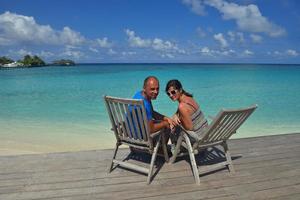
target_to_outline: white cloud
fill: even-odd
[[[210,49],[208,47],[204,47],[199,51],[204,54],[209,54],[210,53]]]
[[[112,49],[109,49],[108,52],[109,55],[113,55],[118,53]]]
[[[95,48],[91,47],[90,47],[89,50],[95,53],[98,53],[100,51]]]
[[[67,50],[61,54],[63,55],[61,56],[66,56],[71,57],[75,59],[82,58],[84,55],[84,53],[80,51],[77,51]]]
[[[60,40],[63,44],[78,45],[82,44],[85,40],[85,38],[78,32],[73,31],[73,30],[68,27],[64,27],[63,30],[64,31],[58,32],[58,33]]]
[[[199,35],[199,37],[203,38],[204,36],[205,38],[206,34],[204,30],[200,27],[199,26],[196,30],[198,35]]]
[[[124,56],[127,56],[130,55],[128,56],[132,55],[136,55],[137,53],[133,51],[124,51],[120,53]]]
[[[245,42],[244,35],[242,32],[238,32],[228,31],[227,34],[232,42],[237,40],[238,42],[243,43]]]
[[[250,37],[254,43],[258,43],[262,42],[262,37],[259,35],[254,34],[250,34]]]
[[[86,39],[78,32],[74,31],[68,27],[64,27],[62,31],[58,31],[53,29],[48,25],[41,25],[37,23],[33,17],[26,16],[13,13],[7,11],[0,15],[0,39],[1,45],[9,45],[29,42],[33,44],[50,44],[55,45],[66,44],[77,45],[83,43]]]
[[[222,33],[219,33],[214,35],[214,39],[219,42],[222,48],[226,48],[228,45],[228,44]]]
[[[24,57],[26,55],[31,55],[32,57],[33,53],[32,52],[24,49],[19,49],[21,50],[15,51],[15,54],[21,57]]]
[[[219,51],[218,53],[222,55],[227,56],[234,54],[235,52],[235,51],[231,49],[229,50]]]
[[[231,49],[227,50],[217,50],[209,49],[208,47],[204,47],[200,49],[200,53],[203,55],[215,57],[220,56],[229,56],[235,54],[235,51]]]
[[[264,33],[270,35],[268,36],[276,37],[284,35],[286,33],[285,29],[273,23],[263,16],[259,9],[257,5],[253,4],[245,5],[240,5],[223,0],[183,0],[183,3],[189,7],[190,7],[193,12],[200,15],[205,15],[205,6],[210,6],[215,8],[221,13],[224,20],[235,20],[236,23],[239,29],[243,31],[258,33]]]
[[[72,45],[65,45],[65,49],[70,50],[80,49],[80,47]]]
[[[285,29],[271,22],[265,17],[261,13],[259,9],[256,5],[252,4],[246,6],[244,5],[239,5],[235,3],[230,3],[224,0],[204,0],[205,4],[213,7],[220,11],[223,15],[223,19],[228,20],[235,20],[239,29],[244,31],[253,32],[259,33],[259,32],[268,34],[270,36],[274,37],[281,36],[285,34]]]
[[[281,55],[283,54],[278,51],[274,51],[274,55]]]
[[[77,59],[82,58],[86,55],[81,51],[80,51],[78,47],[70,45],[67,45],[65,48],[64,52],[60,55],[62,56],[65,56],[70,57],[74,59],[75,59],[79,60]]]
[[[199,15],[204,15],[206,14],[204,8],[205,8],[202,2],[203,1],[195,0],[182,0],[182,2],[186,5],[190,7],[193,12]]]
[[[275,56],[280,57],[288,57],[286,56],[291,57],[295,57],[299,56],[299,54],[296,50],[290,49],[288,49],[284,51],[280,51],[276,50],[278,51],[269,52],[266,54]]]
[[[243,55],[250,56],[254,54],[253,52],[247,49],[243,52]]]
[[[0,35],[2,42],[5,41],[4,45],[8,45],[20,42],[33,41],[37,43],[44,43],[43,39],[47,38],[47,42],[51,43],[57,39],[54,32],[50,26],[46,25],[38,25],[35,21],[33,17],[30,17],[16,14],[8,12],[4,12],[6,13],[0,15],[0,30],[1,35]]]
[[[137,36],[135,36],[135,32],[128,29],[125,30],[125,31],[128,37],[128,41],[130,46],[135,47],[149,47],[151,44],[151,40],[147,39],[143,39]]]
[[[173,50],[177,51],[178,49],[178,47],[174,44],[169,41],[163,41],[162,39],[156,38],[155,38],[152,43],[152,45],[153,49],[158,50],[165,51],[169,50]]]
[[[165,53],[167,54],[161,54],[160,56],[163,58],[174,58],[175,56],[169,53]]]
[[[239,40],[240,43],[244,43],[245,42],[244,35],[243,33],[239,32],[236,33],[236,34],[239,39]]]
[[[43,50],[39,52],[33,52],[22,48],[16,51],[12,50],[9,50],[9,55],[12,56],[17,57],[17,59],[23,59],[24,56],[27,55],[33,56],[36,55],[40,57],[42,57],[42,59],[46,58],[46,59],[56,56],[56,54],[52,52],[48,51],[45,51]]]
[[[179,49],[177,45],[167,40],[165,40],[165,41],[159,38],[149,39],[143,39],[140,37],[135,35],[135,32],[131,30],[127,29],[125,31],[128,37],[128,41],[130,46],[132,47],[147,48],[151,48],[157,51],[166,52],[168,53],[173,52],[184,54],[186,53],[183,49]]]
[[[50,58],[54,56],[55,56],[55,54],[51,52],[47,51],[41,51],[38,55],[44,58]]]
[[[228,31],[227,33],[231,41],[235,41],[235,33],[231,31]]]
[[[101,39],[96,39],[97,44],[101,47],[104,48],[108,48],[112,47],[112,43],[108,41],[108,39],[109,38],[105,37]]]
[[[11,40],[7,38],[5,38],[2,36],[0,36],[0,45],[11,45],[14,41]],[[1,30],[1,26],[0,28]]]
[[[288,49],[288,51],[287,49],[285,53],[290,56],[298,56],[299,54],[296,50]]]

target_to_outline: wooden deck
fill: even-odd
[[[179,161],[172,165],[158,162],[160,168],[150,185],[146,185],[146,176],[122,169],[117,168],[109,175],[107,171],[113,151],[109,150],[100,150],[80,152],[44,154],[37,155],[0,156],[0,200],[32,199],[73,200],[84,199],[88,200],[95,199],[148,199],[216,199],[220,200],[237,199],[300,199],[300,134],[291,134],[243,139],[230,140],[229,145],[236,173],[230,174],[227,169],[200,176],[201,186],[195,184],[189,163],[184,159]],[[199,163],[205,165],[212,161],[199,159]],[[120,155],[124,155],[129,151],[122,148]],[[210,158],[215,157],[211,153]]]

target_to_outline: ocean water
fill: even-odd
[[[239,108],[258,103],[258,108],[240,129],[234,138],[252,137],[257,136],[300,132],[300,65],[209,64],[95,64],[91,65],[80,65],[72,67],[52,67],[21,69],[0,70],[0,154],[19,153],[31,153],[112,148],[115,142],[114,136],[110,129],[110,124],[103,100],[103,95],[107,95],[131,98],[136,91],[142,88],[144,78],[150,75],[158,76],[160,83],[160,93],[157,99],[153,103],[155,110],[170,116],[176,111],[177,103],[170,101],[164,91],[167,81],[171,79],[177,79],[181,81],[185,90],[193,94],[206,116],[214,116],[222,108]]]

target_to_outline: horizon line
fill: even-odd
[[[117,64],[115,65],[122,64],[142,64],[146,65],[157,64],[206,64],[210,65],[215,64],[232,64],[236,65],[245,64],[266,65],[299,65],[300,63],[249,63],[231,62],[233,63],[227,62],[206,62],[208,63],[204,62],[105,62],[101,63],[95,62],[79,62],[77,63],[75,62],[76,65],[87,64],[91,65],[95,64],[99,64],[103,65],[108,64]]]

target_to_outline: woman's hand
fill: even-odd
[[[166,117],[165,116],[164,121],[168,122],[170,129],[173,130],[176,125],[176,122],[172,119],[168,117]]]
[[[172,118],[172,119],[176,125],[182,124],[181,123],[179,116],[176,114],[174,114]]]

